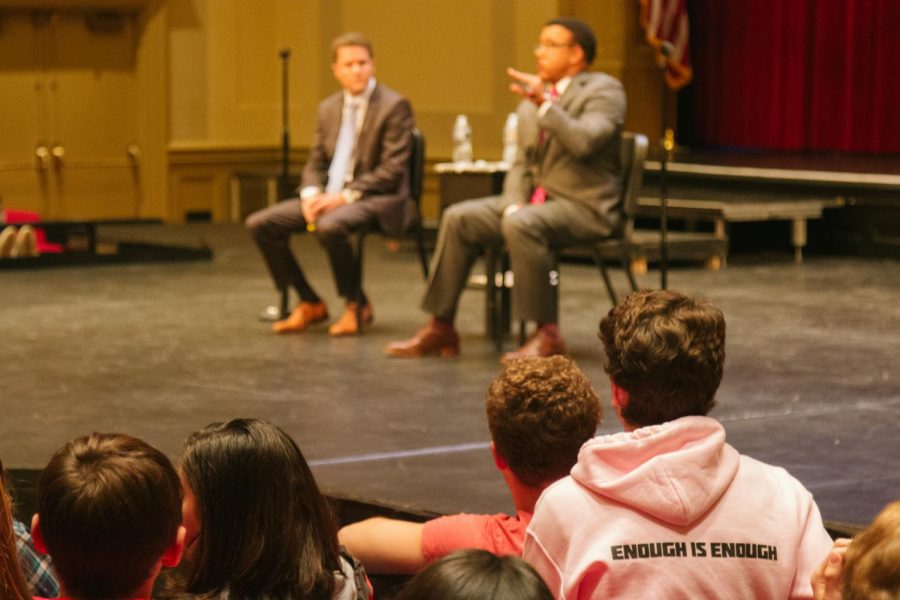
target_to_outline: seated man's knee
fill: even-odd
[[[338,221],[327,219],[320,219],[316,224],[315,234],[317,238],[321,243],[326,244],[344,240],[349,234],[346,225]]]
[[[245,226],[254,237],[258,236],[264,228],[266,223],[265,219],[261,214],[260,210],[249,215],[245,220]]]
[[[533,228],[533,224],[529,222],[522,210],[518,210],[504,216],[501,220],[501,232],[504,240],[508,240],[520,237],[524,234],[527,234]]]

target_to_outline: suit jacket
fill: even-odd
[[[406,227],[412,214],[408,171],[411,146],[413,119],[410,103],[398,93],[377,82],[371,95],[355,148],[353,180],[348,187],[363,193],[359,201],[372,203],[376,208],[380,225],[387,233],[399,233]],[[322,100],[318,107],[316,133],[309,158],[303,170],[301,188],[314,185],[324,190],[328,177],[328,169],[333,156],[342,119],[343,92],[338,92]]]
[[[535,186],[543,185],[549,198],[562,198],[587,204],[593,208],[599,219],[607,221],[613,230],[621,220],[620,148],[626,105],[624,89],[618,80],[604,73],[582,72],[575,75],[563,94],[542,117],[538,117],[538,108],[532,101],[522,101],[517,110],[519,121],[517,158],[504,180],[504,197],[508,203],[527,203]],[[541,128],[546,132],[543,143],[540,139]]]

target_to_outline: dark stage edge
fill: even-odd
[[[301,335],[275,336],[255,317],[277,298],[255,248],[240,226],[198,224],[182,226],[101,227],[100,236],[154,243],[210,246],[213,261],[0,272],[2,330],[0,455],[9,469],[38,469],[63,442],[91,431],[124,431],[148,440],[175,458],[187,434],[213,421],[249,415],[274,421],[296,437],[326,494],[416,514],[512,511],[510,499],[488,453],[482,401],[487,384],[499,371],[498,354],[483,332],[483,293],[474,290],[464,293],[459,324],[464,352],[458,359],[396,360],[382,356],[385,343],[410,335],[427,318],[417,309],[423,286],[414,252],[390,252],[378,238],[368,241],[366,278],[377,321],[364,337],[331,339],[323,325]],[[885,504],[900,497],[900,477],[893,466],[900,451],[900,385],[897,368],[900,345],[900,261],[811,256],[796,266],[788,254],[732,256],[728,267],[718,272],[682,267],[670,273],[670,287],[709,298],[722,306],[729,324],[726,373],[713,415],[725,424],[729,441],[745,454],[786,468],[812,491],[826,520],[851,526],[868,523]],[[595,334],[598,320],[610,307],[601,282],[591,265],[562,265],[562,326],[572,353],[608,402],[608,387]],[[340,309],[323,255],[311,236],[300,236],[295,245],[306,257],[307,270],[337,317]],[[620,430],[609,407],[603,433]],[[658,286],[657,271],[638,279],[645,286]],[[627,290],[622,272],[612,272],[621,294]]]

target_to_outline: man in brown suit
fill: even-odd
[[[293,286],[301,299],[289,318],[274,323],[273,330],[278,333],[299,332],[329,317],[326,306],[307,281],[289,246],[290,234],[311,230],[327,252],[339,293],[347,301],[344,313],[328,330],[334,336],[353,334],[372,321],[373,311],[366,295],[357,289],[359,277],[349,236],[360,228],[376,221],[388,233],[402,231],[413,211],[409,192],[408,170],[413,119],[410,103],[399,94],[374,79],[375,64],[371,44],[360,33],[347,33],[332,42],[334,76],[343,89],[320,102],[315,138],[303,174],[298,198],[284,201],[250,215],[246,223],[263,255],[277,288],[281,291]],[[362,323],[357,323],[356,299],[359,291],[362,299]]]
[[[535,45],[536,75],[508,69],[512,91],[523,97],[518,108],[519,146],[516,159],[505,179],[503,195],[457,203],[444,212],[422,307],[434,318],[410,340],[390,344],[385,351],[391,356],[414,357],[430,354],[455,357],[459,350],[459,338],[453,325],[458,301],[473,262],[486,247],[507,247],[514,276],[513,311],[518,319],[537,322],[537,330],[522,348],[505,356],[504,361],[526,356],[545,356],[565,353],[566,347],[558,329],[556,251],[560,248],[609,236],[621,222],[620,189],[620,143],[625,114],[625,94],[620,82],[608,75],[587,70],[595,55],[596,41],[590,27],[578,20],[562,18],[549,21],[541,30],[539,45]]]

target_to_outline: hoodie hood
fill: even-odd
[[[576,481],[595,493],[638,510],[671,525],[685,526],[694,522],[716,503],[735,477],[740,461],[739,453],[725,442],[725,431],[721,424],[712,418],[691,416],[658,425],[641,428],[631,432],[600,436],[589,441],[580,449],[578,462],[571,473]]]

